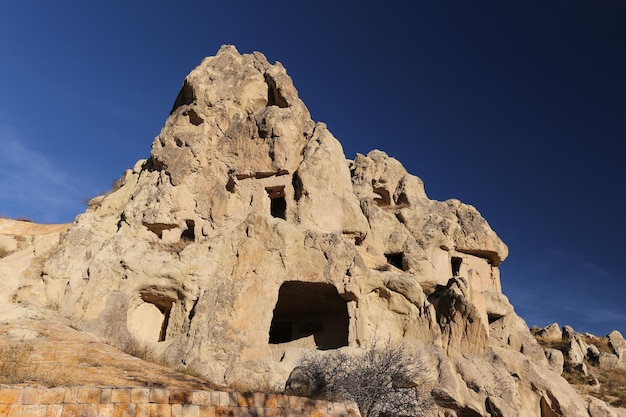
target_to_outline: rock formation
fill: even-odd
[[[407,172],[398,161],[377,150],[347,161],[341,146],[323,123],[314,123],[281,63],[270,64],[260,52],[242,56],[233,46],[223,46],[215,57],[207,58],[187,76],[162,131],[153,142],[150,157],[126,171],[109,194],[92,199],[86,212],[78,216],[42,268],[43,291],[29,302],[56,306],[60,314],[74,319],[78,326],[118,345],[142,343],[173,365],[189,367],[214,383],[254,390],[268,388],[281,391],[302,354],[331,349],[356,349],[387,337],[425,352],[430,370],[419,385],[434,398],[433,416],[597,416],[618,413],[599,400],[584,400],[559,374],[559,359],[548,357],[502,293],[498,266],[507,257],[508,249],[475,208],[456,200],[434,201],[427,198],[422,181]],[[617,347],[623,359],[626,347]]]
[[[40,317],[41,313],[34,304],[39,300],[39,306],[49,306],[41,284],[41,277],[43,265],[50,255],[58,246],[61,234],[67,230],[69,225],[65,224],[51,225],[43,225],[25,221],[19,221],[7,219],[0,219],[0,321],[7,322],[22,318],[29,318]]]

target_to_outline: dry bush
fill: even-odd
[[[616,369],[604,370],[600,373],[600,384],[601,382],[599,393],[600,398],[612,405],[616,407],[626,407],[626,369],[614,368]]]
[[[554,340],[547,340],[537,339],[539,343],[544,349],[547,348],[555,349],[561,351],[565,356],[570,346],[570,341],[564,339]]]
[[[32,343],[23,343],[4,346],[0,348],[0,383],[5,384],[17,384],[29,381],[32,376],[33,371],[32,367],[33,365],[30,359],[33,349]]]
[[[15,247],[11,248],[12,245],[4,246],[7,244],[0,244],[0,258],[3,258],[25,248],[27,245],[32,244],[32,238],[25,237],[20,235],[11,235],[12,240],[15,242]]]
[[[191,368],[183,366],[179,366],[176,370],[176,371],[195,378],[201,379],[205,380],[205,376],[199,372]]]
[[[596,346],[600,352],[604,352],[606,353],[613,354],[614,353],[610,346],[608,337],[593,337],[584,335],[582,340],[588,344]]]
[[[304,357],[291,374],[286,386],[286,393],[331,401],[351,401],[357,404],[363,417],[391,417],[418,416],[427,409],[426,396],[418,396],[417,382],[426,371],[425,365],[419,354],[409,351],[403,344],[394,344],[388,341],[382,345],[374,343],[362,352],[349,355],[339,351]]]
[[[136,339],[131,337],[124,343],[114,343],[106,342],[113,346],[130,355],[143,360],[149,362],[163,366],[168,366],[168,363],[157,355],[150,347],[149,345]]]
[[[53,359],[49,361],[39,359],[35,361],[34,357],[39,355],[35,355],[34,345],[30,340],[0,347],[0,384],[6,384],[11,385],[29,383],[35,383],[50,387],[71,385],[73,381],[71,366],[60,366],[56,358],[56,350],[53,354]]]
[[[97,368],[103,366],[102,362],[94,358],[97,356],[98,350],[91,346],[87,346],[78,353],[77,361],[78,360],[78,365],[82,365],[88,367],[93,367]]]

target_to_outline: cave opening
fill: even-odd
[[[267,107],[272,106],[276,106],[280,108],[288,108],[289,106],[288,102],[283,96],[280,91],[277,87],[276,82],[272,76],[267,73],[264,75],[265,81],[268,87],[267,102]]]
[[[395,253],[386,253],[385,256],[386,260],[387,258],[387,263],[395,267],[404,271],[408,269],[406,266],[404,258],[404,254],[401,252],[397,252]]]
[[[186,225],[186,229],[181,233],[181,240],[191,242],[195,241],[195,222],[192,220],[185,220]]]
[[[278,300],[274,309],[269,334],[269,344],[278,344],[290,342],[306,338],[312,339],[317,349],[322,350],[333,349],[348,345],[348,331],[349,321],[347,303],[338,293],[337,289],[331,284],[294,281],[289,281],[282,284],[279,290]]]
[[[148,343],[161,342],[165,342],[173,303],[172,299],[155,294],[149,293],[143,293],[140,297],[141,302],[131,311],[128,320],[128,328],[131,333],[137,340]]]
[[[287,206],[285,198],[284,186],[279,186],[275,187],[269,187],[265,189],[270,199],[270,212],[272,216],[276,218],[280,218],[286,220],[286,212]]]

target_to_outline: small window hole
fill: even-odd
[[[387,260],[387,263],[395,267],[404,271],[408,269],[405,264],[404,258],[404,254],[401,252],[397,252],[399,253],[386,253],[385,256]]]
[[[455,277],[460,275],[460,270],[462,262],[462,258],[458,257],[451,257],[451,262],[452,276]]]
[[[187,228],[181,234],[181,240],[186,241],[192,242],[195,241],[195,222],[192,220],[185,220]]]
[[[284,186],[277,187],[270,187],[266,188],[266,192],[267,192],[270,199],[270,212],[272,216],[276,218],[280,218],[286,220],[286,210],[287,206],[286,203],[284,190]]]

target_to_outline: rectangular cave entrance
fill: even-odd
[[[338,293],[337,289],[331,284],[291,281],[281,284],[277,303],[275,307],[269,333],[269,344],[276,344],[285,343],[312,336],[318,349],[322,350],[333,349],[348,345],[348,329],[349,323],[347,303]]]
[[[287,207],[285,197],[284,186],[277,186],[275,187],[267,187],[266,191],[270,199],[270,212],[272,216],[276,218],[280,218],[286,220],[286,209]]]

